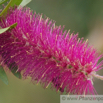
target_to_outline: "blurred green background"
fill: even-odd
[[[71,30],[71,34],[74,30],[74,33],[79,33],[79,37],[84,37],[86,40],[88,37],[90,45],[93,45],[101,54],[103,51],[103,9],[103,0],[32,0],[27,6],[31,8],[34,11],[41,14],[42,13],[48,17],[56,21],[56,25],[61,25],[61,26],[65,25],[65,30]],[[26,80],[20,80],[14,76],[10,73],[7,72],[8,77],[9,81],[9,85],[5,85],[0,79],[0,103],[59,103],[60,101],[60,93],[56,93],[55,90],[51,90],[50,87],[46,89],[42,88],[42,86],[40,85],[35,85],[31,83],[30,79]],[[94,80],[94,86],[99,94],[103,94],[103,81],[95,79]],[[99,71],[98,73],[101,75],[103,75],[103,70]]]

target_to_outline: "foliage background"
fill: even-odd
[[[93,45],[99,52],[102,51],[101,53],[103,53],[103,11],[103,0],[32,0],[27,6],[38,13],[45,15],[50,18],[56,21],[56,25],[61,25],[61,26],[65,25],[65,30],[71,30],[71,34],[74,30],[74,34],[75,33],[79,32],[79,37],[84,37],[86,40],[88,37],[90,45]],[[43,89],[41,85],[35,85],[31,83],[30,78],[27,79],[29,80],[20,80],[10,73],[8,71],[7,73],[9,81],[9,85],[5,85],[0,79],[0,103],[59,103],[60,101],[60,96],[59,98],[60,93],[56,93],[54,89],[53,92],[50,88],[50,85],[48,89]],[[95,79],[94,80],[94,86],[96,89],[98,93],[103,95],[103,81]],[[103,75],[103,70],[99,71],[98,73],[101,75]]]

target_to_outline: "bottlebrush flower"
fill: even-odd
[[[0,55],[2,56],[1,63],[1,64],[5,64],[9,67],[14,68],[17,64],[18,66],[18,70],[16,71],[23,72],[23,77],[26,78],[30,76],[32,81],[36,83],[41,83],[45,88],[49,86],[50,83],[52,87],[52,88],[56,88],[56,91],[60,90],[62,94],[62,92],[66,91],[66,93],[81,94],[95,94],[96,92],[93,86],[93,78],[96,77],[103,80],[103,77],[96,74],[96,71],[102,69],[102,65],[103,61],[101,61],[98,65],[98,60],[103,57],[101,56],[103,55],[99,55],[97,51],[91,46],[89,46],[87,41],[83,40],[83,38],[78,38],[78,34],[74,34],[74,33],[70,34],[70,31],[63,31],[63,28],[60,26],[55,26],[55,22],[45,17],[43,20],[42,15],[34,13],[33,15],[32,11],[28,8],[22,8],[13,10],[12,7],[9,12],[6,16],[6,18],[0,18],[0,26],[3,28],[11,25],[16,22],[17,22],[17,26],[13,29],[2,34],[0,34]]]

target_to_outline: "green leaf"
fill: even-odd
[[[14,62],[15,63],[11,63],[9,67],[8,67],[13,74],[18,78],[21,79],[22,77],[20,72],[17,72],[18,68],[17,64]]]
[[[21,6],[22,7],[26,6],[30,1],[31,3],[31,0],[23,0],[19,6],[20,7]]]
[[[15,70],[11,70],[11,71],[17,78],[22,79],[21,73],[20,72],[16,72],[16,68]],[[17,66],[17,68],[18,68],[18,67]]]
[[[11,4],[9,5],[12,6],[12,7],[16,5],[19,6],[20,4],[23,0],[10,0]]]
[[[6,74],[2,66],[0,66],[0,78],[7,86],[8,84],[8,79]]]
[[[0,5],[5,3],[6,2],[10,0],[0,0]]]
[[[8,27],[4,28],[0,28],[0,34],[1,34],[7,31],[8,30],[12,29],[17,26],[17,23],[14,23],[14,24]]]
[[[0,14],[0,16],[2,16],[6,15],[7,11],[9,8],[10,7],[17,5],[18,5],[23,1],[21,0],[10,0],[10,2],[8,4],[3,10]]]

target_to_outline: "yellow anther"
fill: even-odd
[[[47,89],[50,83],[46,86]]]
[[[40,33],[41,39],[42,37],[42,33]]]
[[[85,41],[88,42],[88,39]]]
[[[72,49],[74,46],[75,45],[72,45]]]
[[[80,40],[80,38],[78,38],[78,43]]]
[[[55,41],[57,41],[58,34],[57,36],[56,34],[56,38]]]

